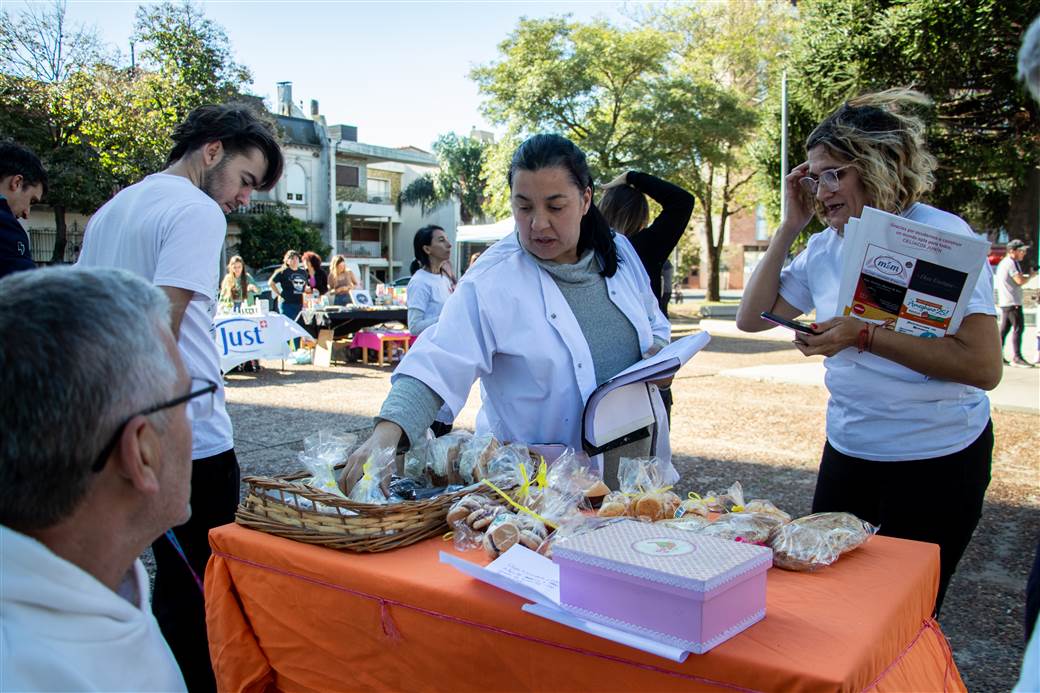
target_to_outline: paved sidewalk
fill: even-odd
[[[1040,367],[1032,369],[1005,367],[1001,383],[988,394],[993,408],[1036,414],[1040,412]],[[797,364],[772,364],[722,370],[719,375],[727,377],[741,378],[764,382],[805,385],[824,386],[825,369],[822,362],[813,361]],[[700,327],[712,334],[735,336],[743,338],[791,342],[792,331],[778,327],[759,333],[748,333],[740,332],[733,321],[719,320],[701,320]],[[1027,359],[1034,363],[1038,361],[1035,333],[1029,333],[1023,341],[1023,351]]]

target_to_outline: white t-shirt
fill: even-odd
[[[234,448],[231,421],[226,411],[224,386],[212,328],[218,294],[219,260],[226,233],[226,219],[218,204],[186,178],[162,173],[148,176],[140,182],[121,191],[93,215],[85,229],[83,245],[77,265],[119,267],[135,273],[155,285],[189,290],[195,292],[182,319],[178,344],[186,368],[192,377],[204,378],[218,384],[213,416],[193,423],[193,459],[203,459]]]
[[[827,415],[827,437],[832,446],[844,454],[873,461],[899,461],[934,458],[958,452],[974,442],[988,423],[990,414],[989,400],[983,390],[954,382],[934,379],[868,352],[859,353],[855,348],[848,348],[824,360],[826,371],[825,382],[830,394]],[[817,322],[836,316],[842,264],[841,254],[843,239],[832,227],[812,236],[807,246],[781,274],[780,296],[805,314],[815,309]],[[972,235],[970,226],[957,216],[917,202],[903,217],[951,232]],[[992,299],[993,275],[988,263],[984,262],[964,314],[996,315]]]
[[[1015,283],[1012,278],[1015,274],[1021,274],[1021,270],[1017,262],[1008,254],[1003,257],[998,264],[995,273],[995,285],[997,293],[997,303],[998,307],[1019,306],[1023,305],[1023,289],[1021,285]]]
[[[442,274],[435,274],[423,269],[418,269],[412,276],[407,286],[407,301],[409,313],[409,330],[413,335],[418,335],[438,319],[445,303],[450,295],[452,289],[450,280]]]

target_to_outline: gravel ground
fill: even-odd
[[[672,443],[676,466],[683,477],[678,488],[708,490],[739,480],[752,496],[769,498],[796,516],[808,513],[824,434],[826,391],[820,387],[771,384],[719,376],[720,370],[754,365],[804,362],[804,358],[788,344],[741,338],[718,337],[684,369],[674,384]],[[996,437],[993,473],[981,522],[948,592],[940,623],[952,645],[954,658],[970,691],[1008,691],[1017,678],[1022,655],[1024,586],[1040,534],[1040,489],[1037,451],[1040,447],[1040,415],[999,411],[993,414]],[[236,449],[244,475],[284,473],[298,469],[293,459],[305,436],[323,428],[365,434],[389,387],[390,369],[357,365],[319,369],[308,366],[288,366],[281,372],[278,362],[267,362],[261,373],[229,375],[228,406],[236,429]],[[457,425],[472,430],[478,403],[475,389]],[[676,319],[677,332],[695,330],[692,320]],[[943,500],[922,498],[922,504]]]

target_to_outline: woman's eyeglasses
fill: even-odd
[[[821,182],[828,192],[835,192],[839,189],[840,183],[840,172],[852,165],[850,164],[844,166],[832,169],[828,169],[821,172],[818,177],[810,176],[805,176],[798,180],[800,184],[807,192],[813,195],[817,194]]]
[[[148,408],[129,416],[120,424],[94,461],[91,467],[92,472],[99,472],[105,467],[108,458],[122,434],[125,427],[135,416],[146,416],[187,402],[186,414],[189,421],[196,421],[203,420],[211,416],[214,410],[215,394],[219,385],[209,380],[197,378],[192,378],[188,394]]]

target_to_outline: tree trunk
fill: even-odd
[[[51,264],[59,264],[64,263],[67,241],[66,208],[62,205],[53,205],[55,220],[55,237],[53,250],[51,258]]]
[[[1006,226],[1010,239],[1019,239],[1024,240],[1035,247],[1038,240],[1037,236],[1038,222],[1040,218],[1040,169],[1035,168],[1030,170],[1023,184],[1012,190],[1009,201],[1009,209]]]

